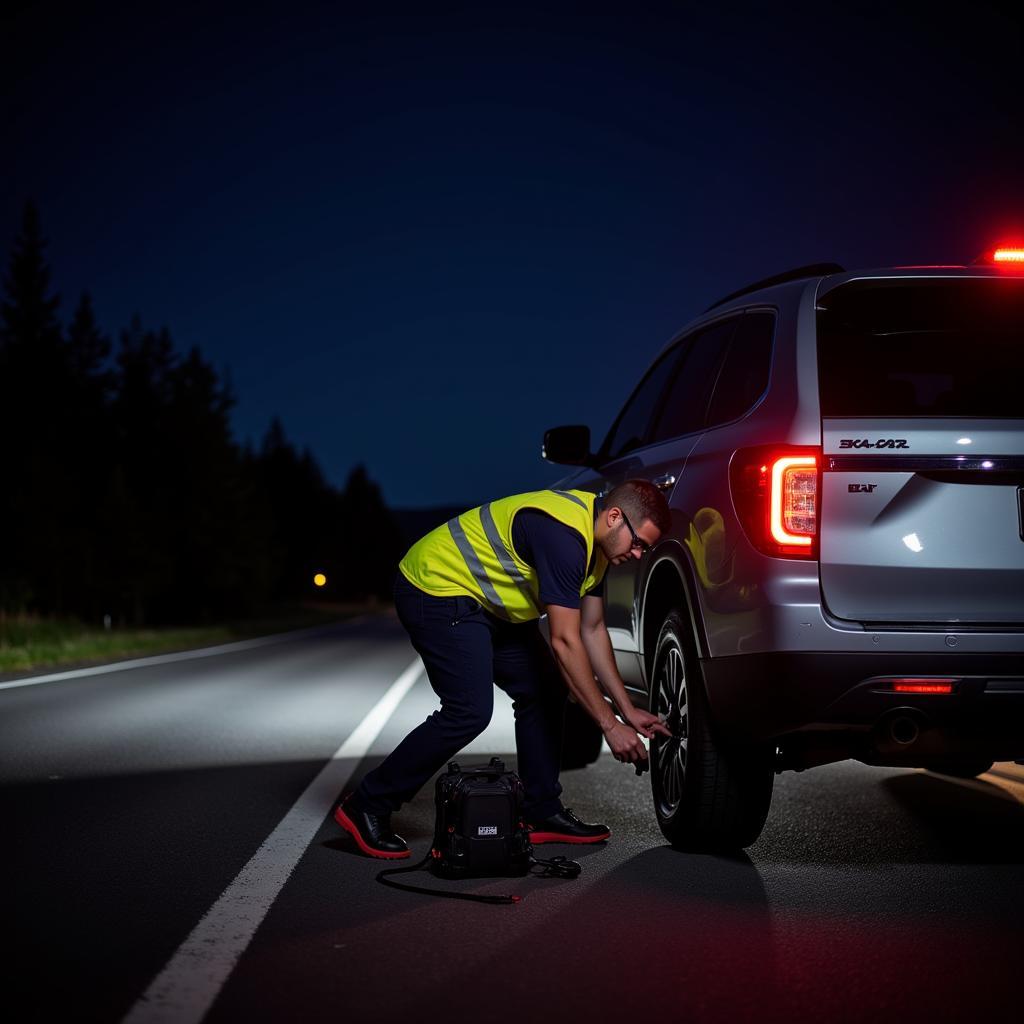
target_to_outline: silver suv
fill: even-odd
[[[725,848],[750,845],[763,830],[776,773],[853,758],[872,765],[919,767],[970,778],[1024,751],[1024,264],[848,271],[827,263],[770,278],[718,301],[663,348],[623,408],[597,452],[591,453],[588,427],[556,427],[545,434],[544,455],[549,461],[582,467],[556,485],[603,493],[627,478],[647,478],[666,492],[673,528],[642,561],[609,568],[605,586],[606,618],[620,671],[636,699],[664,717],[674,736],[651,744],[654,807],[664,835],[678,845]]]

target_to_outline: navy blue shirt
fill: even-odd
[[[586,552],[585,541],[578,531],[537,509],[525,508],[515,514],[512,525],[512,542],[520,557],[537,570],[540,600],[546,605],[552,604],[577,610],[581,605],[580,590],[593,565],[597,550],[595,543],[590,566],[586,566]],[[603,596],[603,579],[588,592],[587,596]]]

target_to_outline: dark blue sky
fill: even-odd
[[[237,437],[258,440],[276,413],[293,442],[310,447],[331,480],[340,485],[355,462],[364,461],[394,507],[468,503],[550,482],[561,473],[538,458],[542,430],[558,423],[587,422],[599,437],[653,354],[671,334],[721,294],[791,266],[831,259],[850,267],[969,260],[995,237],[1024,230],[1019,17],[983,5],[939,14],[936,6],[857,5],[848,15],[817,5],[648,5],[592,6],[439,4],[429,13],[364,14],[341,5],[296,3],[274,8],[102,6],[102,11],[27,5],[3,24],[5,160],[0,183],[0,241],[7,252],[27,196],[40,206],[65,315],[85,287],[92,292],[103,328],[114,337],[136,311],[148,327],[167,326],[181,351],[195,343],[218,368],[231,368]]]

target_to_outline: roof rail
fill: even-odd
[[[796,280],[844,272],[845,268],[835,263],[826,262],[808,265],[797,268],[760,280],[728,294],[710,305],[704,312],[707,312],[733,299],[750,292]]]

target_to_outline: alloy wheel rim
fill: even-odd
[[[667,650],[656,679],[657,690],[655,711],[663,718],[673,737],[668,738],[658,735],[652,740],[653,772],[657,774],[660,808],[663,814],[671,814],[682,800],[685,779],[688,736],[688,713],[685,668],[681,649],[674,642]]]

